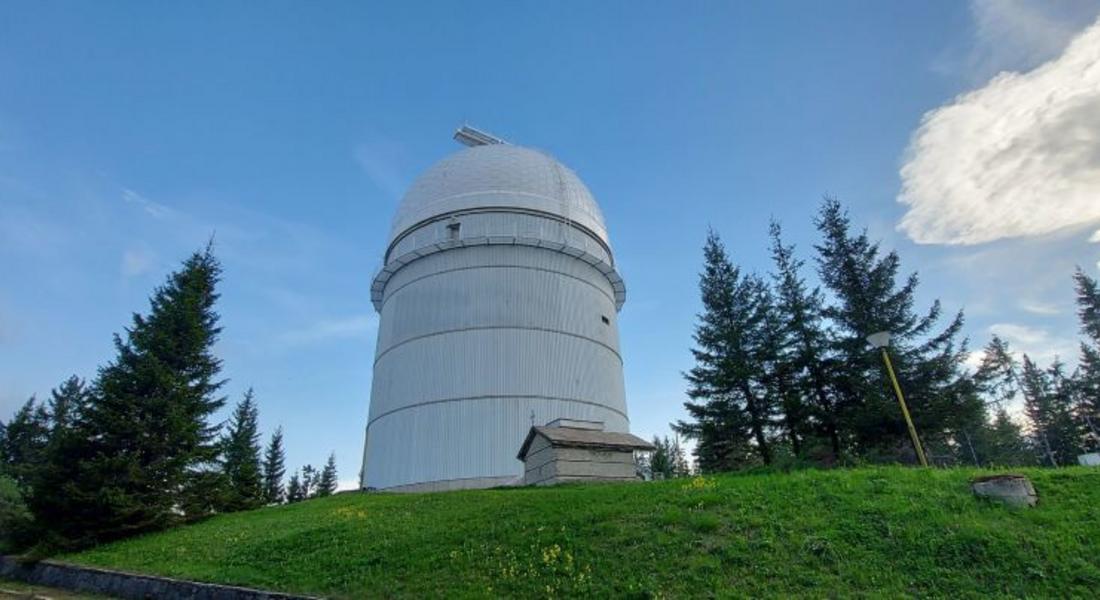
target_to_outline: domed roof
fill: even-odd
[[[501,207],[527,209],[553,214],[589,229],[605,243],[609,245],[602,214],[591,193],[575,173],[548,155],[536,150],[508,144],[490,144],[470,147],[442,159],[421,175],[408,190],[394,218],[390,238],[391,242],[411,227],[430,218],[460,210],[487,207]]]

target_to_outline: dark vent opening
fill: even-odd
[[[451,240],[458,240],[460,237],[460,233],[461,223],[456,221],[452,221],[446,225],[448,232],[448,238]]]

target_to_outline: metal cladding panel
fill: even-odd
[[[372,303],[381,312],[361,482],[364,487],[414,489],[478,486],[522,481],[523,465],[515,456],[530,427],[561,418],[602,421],[608,431],[629,431],[616,314],[625,299],[625,286],[615,270],[601,211],[577,176],[546,154],[515,146],[493,145],[469,148],[443,160],[419,178],[406,195],[396,216],[385,260],[372,285]]]
[[[563,253],[533,246],[499,245],[487,245],[458,247],[424,257],[401,267],[387,282],[384,297],[384,303],[410,282],[426,276],[433,276],[446,271],[515,266],[556,273],[582,281],[587,285],[592,286],[613,301],[615,291],[605,275],[596,267]]]
[[[375,367],[370,416],[371,423],[389,413],[415,405],[482,397],[513,396],[567,399],[599,405],[622,414],[626,414],[619,357],[607,348],[589,341],[552,332],[524,330],[491,329],[461,332],[422,339],[400,345],[380,358]]]
[[[382,489],[418,483],[491,477],[512,476],[514,483],[522,483],[523,463],[515,457],[532,423],[544,423],[559,417],[603,421],[608,431],[628,432],[628,421],[621,415],[596,406],[561,401],[524,398],[485,398],[424,406],[398,412],[375,423],[370,428],[366,446],[364,487]]]
[[[532,209],[553,214],[584,225],[606,243],[608,239],[602,213],[588,189],[575,173],[548,155],[532,149],[509,145],[488,145],[468,148],[439,161],[417,179],[406,194],[393,221],[390,243],[410,227],[434,216],[471,208],[501,206]]]
[[[467,212],[447,213],[435,220],[422,223],[404,232],[388,251],[388,255],[391,259],[417,250],[453,240],[452,231],[448,227],[453,224],[459,225],[462,238],[494,237],[525,238],[558,242],[584,251],[609,264],[614,262],[607,247],[591,234],[559,218],[554,218],[546,214],[533,214],[502,210],[481,209],[477,212]]]
[[[390,285],[395,290],[386,296],[382,309],[376,357],[380,358],[402,345],[434,335],[447,335],[496,327],[520,330],[555,332],[588,340],[605,347],[617,356],[619,351],[616,314],[614,299],[604,277],[596,271],[587,272],[582,268],[558,268],[550,262],[533,260],[481,260],[501,254],[489,246],[448,251],[456,258],[468,260],[451,260],[442,253],[423,259],[423,263],[442,268],[408,277],[394,278]],[[553,254],[548,251],[535,248],[511,248],[511,256]],[[576,262],[559,254],[562,263]]]

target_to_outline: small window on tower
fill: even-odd
[[[610,319],[606,316],[601,315],[601,319],[604,324],[606,325],[610,325]]]
[[[448,233],[448,240],[458,240],[460,237],[460,233],[461,223],[455,220],[451,220],[446,226]]]

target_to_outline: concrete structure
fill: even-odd
[[[1081,466],[1100,466],[1100,453],[1087,453],[1078,456],[1078,461]]]
[[[361,482],[364,488],[418,491],[515,484],[523,481],[523,465],[514,455],[531,426],[563,417],[604,422],[609,432],[628,432],[616,314],[625,300],[625,286],[616,270],[603,217],[588,189],[573,172],[543,152],[504,143],[492,136],[464,128],[455,138],[470,146],[438,162],[418,178],[406,194],[395,217],[383,265],[373,281],[371,296],[380,318]]]
[[[559,420],[544,426],[531,428],[517,456],[525,464],[524,483],[528,485],[548,485],[571,481],[639,481],[634,455],[636,451],[651,451],[655,449],[653,445],[629,433],[606,432],[601,429],[603,424],[571,420]]]
[[[0,556],[0,578],[21,581],[34,585],[46,586],[95,595],[95,597],[146,600],[152,598],[164,600],[317,600],[316,597],[267,591],[236,586],[197,582],[150,575],[142,575],[99,568],[81,566],[50,560],[32,562],[7,556]],[[40,595],[10,595],[13,598],[47,598]],[[8,594],[0,591],[0,597],[9,598]]]

